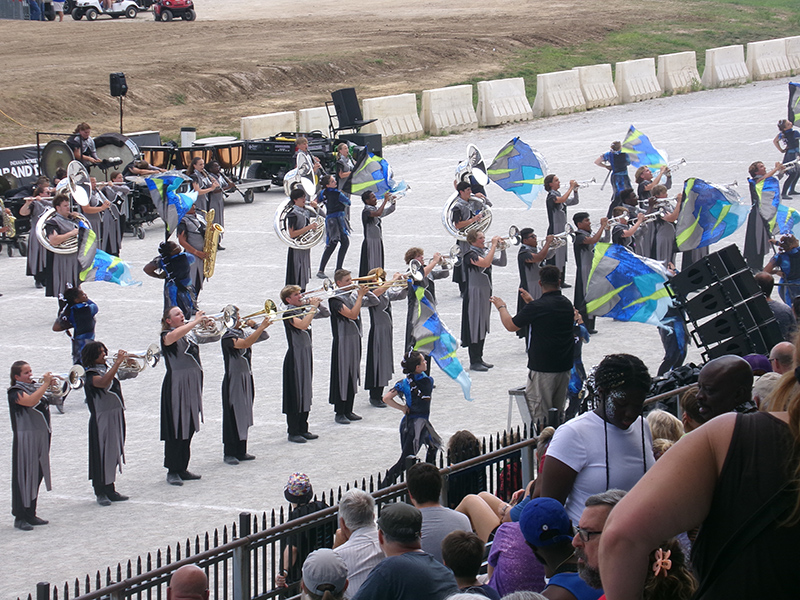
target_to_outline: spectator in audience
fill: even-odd
[[[519,591],[503,596],[502,600],[547,600],[544,596],[538,593],[529,591]]]
[[[625,353],[606,356],[590,378],[589,386],[595,395],[596,409],[578,416],[557,429],[548,448],[541,477],[541,496],[554,498],[564,505],[572,521],[577,522],[583,511],[584,503],[589,496],[613,488],[630,489],[654,463],[651,434],[641,415],[645,398],[652,383],[647,368],[639,358]]]
[[[795,346],[789,342],[780,342],[773,347],[770,352],[769,359],[773,372],[782,375],[787,372],[794,369],[795,355]]]
[[[798,487],[800,436],[800,394],[794,392],[789,399],[788,412],[720,415],[677,443],[613,510],[600,539],[600,567],[607,596],[616,600],[641,599],[651,552],[666,538],[701,523],[700,531],[692,550],[692,564],[700,582],[696,598],[795,598],[800,585],[795,546],[800,530]]]
[[[334,543],[334,551],[345,561],[349,583],[347,595],[351,596],[356,593],[374,567],[383,560],[384,554],[380,547],[374,514],[375,502],[370,494],[355,487],[344,494],[338,503],[338,518],[339,528],[336,533]]]
[[[195,565],[185,565],[177,569],[172,575],[167,590],[167,600],[207,600],[209,596],[208,581],[206,573],[200,568]]]
[[[653,440],[653,450],[654,458],[656,461],[660,459],[667,450],[673,446],[675,442],[673,440],[662,438],[657,438]]]
[[[680,400],[680,404],[683,415],[681,420],[686,434],[700,427],[706,420],[700,413],[697,399],[698,387],[692,387],[683,394]]]
[[[423,522],[422,512],[407,504],[398,502],[384,506],[378,519],[379,539],[383,551],[387,558],[374,568],[352,600],[443,600],[449,596],[459,592],[453,573],[446,567],[421,549],[420,535]]]
[[[330,525],[325,524],[288,536],[282,544],[282,558],[281,573],[276,579],[278,587],[285,587],[300,581],[302,565],[308,555],[313,551],[320,548],[330,548],[333,544],[333,537],[334,531]],[[325,502],[314,499],[313,488],[307,475],[303,473],[293,473],[289,478],[284,491],[284,496],[290,504],[289,521],[300,518],[328,507]]]
[[[646,420],[650,428],[653,439],[661,438],[677,442],[684,434],[684,428],[682,422],[670,413],[662,410],[656,409],[649,413]]]
[[[487,561],[488,585],[497,590],[499,594],[504,595],[519,591],[529,590],[539,592],[544,589],[544,567],[535,557],[532,550],[526,543],[521,531],[519,522],[508,522],[500,525],[495,532]]]
[[[455,531],[447,535],[442,542],[442,555],[444,564],[453,571],[458,586],[462,591],[494,600],[500,600],[500,595],[496,590],[485,584],[481,584],[477,579],[485,553],[485,544],[478,536],[471,532]]]
[[[776,302],[771,297],[774,286],[774,280],[772,274],[763,271],[755,274],[755,279],[765,296],[768,304],[780,328],[782,337],[786,341],[790,341],[796,327],[796,321],[794,313],[791,306],[783,302]]]
[[[789,402],[800,390],[797,379],[798,373],[794,368],[795,364],[794,357],[788,370],[784,373],[773,389],[769,394],[761,396],[764,401],[760,406],[761,411],[772,412],[784,411],[788,409]],[[782,361],[775,361],[772,357],[779,353],[783,357],[782,360],[786,360],[787,350],[785,347],[778,349],[782,344],[777,344],[772,350],[770,354],[772,364],[778,364]],[[796,347],[792,347],[792,358],[797,352]],[[797,343],[800,344],[800,337],[797,337]],[[781,366],[782,369],[786,367]]]
[[[481,469],[464,473],[458,473],[450,475],[448,483],[448,501],[450,508],[455,509],[464,497],[469,494],[477,494],[486,489],[486,482],[485,469]],[[448,464],[453,464],[465,461],[481,455],[481,445],[478,439],[468,430],[460,430],[451,436],[447,445],[447,452]]]
[[[538,561],[544,565],[548,583],[542,594],[552,600],[596,600],[603,592],[590,588],[577,573],[577,560],[572,543],[574,534],[572,525],[563,506],[557,501],[551,498],[536,498],[525,507],[519,521],[521,530],[526,542],[531,548]]]
[[[599,563],[600,537],[604,530],[605,524],[611,511],[627,493],[622,489],[610,489],[604,492],[590,496],[585,500],[585,508],[581,515],[577,531],[572,541],[578,561],[578,572],[581,578],[591,587],[597,589],[603,588]]]
[[[320,549],[309,554],[302,566],[301,595],[301,600],[341,600],[345,598],[345,590],[349,589],[348,582],[348,569],[343,559],[331,549]]]
[[[442,562],[441,543],[445,536],[450,532],[459,530],[471,532],[472,528],[468,517],[451,509],[442,506],[439,501],[442,487],[442,478],[437,467],[428,463],[419,463],[412,466],[406,473],[406,480],[410,499],[412,503],[422,514],[421,549],[434,557],[437,561]]]
[[[699,414],[707,421],[722,414],[730,412],[748,413],[758,411],[751,397],[753,381],[753,372],[749,363],[741,357],[733,355],[725,355],[710,361],[701,369],[698,380],[698,387],[697,398]]]

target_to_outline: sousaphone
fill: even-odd
[[[312,160],[309,154],[305,153],[301,155],[302,159],[298,161],[296,168],[289,170],[284,176],[284,189],[287,196],[291,196],[291,191],[297,187],[301,187],[306,193],[309,198],[313,198],[316,192],[316,179]]]
[[[74,201],[81,206],[88,206],[91,192],[91,184],[88,172],[83,164],[78,161],[72,161],[67,166],[67,177],[58,184],[57,191],[67,190]],[[42,246],[56,254],[75,254],[78,249],[78,237],[73,237],[58,245],[52,245],[46,235],[45,228],[48,221],[55,215],[56,211],[55,207],[49,207],[37,221],[35,233]],[[91,230],[91,225],[84,215],[78,213],[78,219]]]

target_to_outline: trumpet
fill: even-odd
[[[521,238],[519,234],[519,228],[515,226],[511,226],[508,232],[508,236],[501,239],[498,245],[498,249],[502,251],[506,250],[510,246],[515,246],[521,244]]]
[[[45,395],[46,403],[59,405],[64,403],[63,402],[71,390],[81,389],[84,384],[85,369],[79,365],[74,365],[66,374],[52,374],[50,383]],[[33,378],[36,383],[43,384],[44,377]]]
[[[154,368],[158,363],[161,357],[161,353],[158,345],[154,343],[149,346],[146,351],[138,353],[131,353],[127,354],[124,360],[120,365],[118,369],[118,373],[131,377],[135,377],[147,367]],[[119,353],[115,353],[113,359],[107,360],[107,365],[111,368],[118,358]]]
[[[438,266],[443,270],[451,270],[456,263],[461,252],[461,249],[458,244],[454,244],[450,249],[447,255],[442,255],[439,261]]]
[[[685,158],[681,158],[680,160],[673,163],[669,163],[667,166],[667,172],[670,173],[676,171],[684,165],[688,163],[687,162]]]
[[[192,332],[195,338],[198,343],[207,343],[219,341],[227,329],[235,326],[237,321],[238,311],[234,305],[228,305],[223,308],[222,312],[210,315],[206,315],[194,328]]]
[[[562,247],[566,245],[569,237],[573,236],[575,232],[574,228],[570,224],[566,224],[563,233],[553,235],[553,240],[551,243],[550,249],[557,249]]]
[[[781,165],[781,170],[783,171],[797,168],[800,163],[800,157],[797,158]]]
[[[596,184],[597,182],[595,177],[592,177],[592,179],[588,180],[577,181],[577,187],[580,189],[587,188],[591,185]]]

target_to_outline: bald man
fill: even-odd
[[[753,384],[753,376],[752,369],[747,361],[737,355],[726,355],[710,361],[700,371],[698,382],[697,402],[700,415],[707,421],[717,416],[730,412],[750,413],[756,412],[757,408],[751,397]]]
[[[208,600],[209,595],[208,584],[208,579],[205,572],[195,565],[186,565],[181,567],[173,573],[167,591],[167,600]]]
[[[788,342],[780,342],[773,347],[768,357],[774,373],[782,374],[794,369],[795,349],[794,345]]]

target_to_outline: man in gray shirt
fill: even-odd
[[[458,530],[471,532],[472,528],[469,518],[463,514],[442,506],[439,501],[442,487],[442,479],[438,469],[434,465],[427,463],[419,463],[414,465],[407,471],[406,480],[409,494],[412,504],[422,512],[422,521],[421,541],[422,549],[443,564],[441,546],[442,540],[450,533]]]

